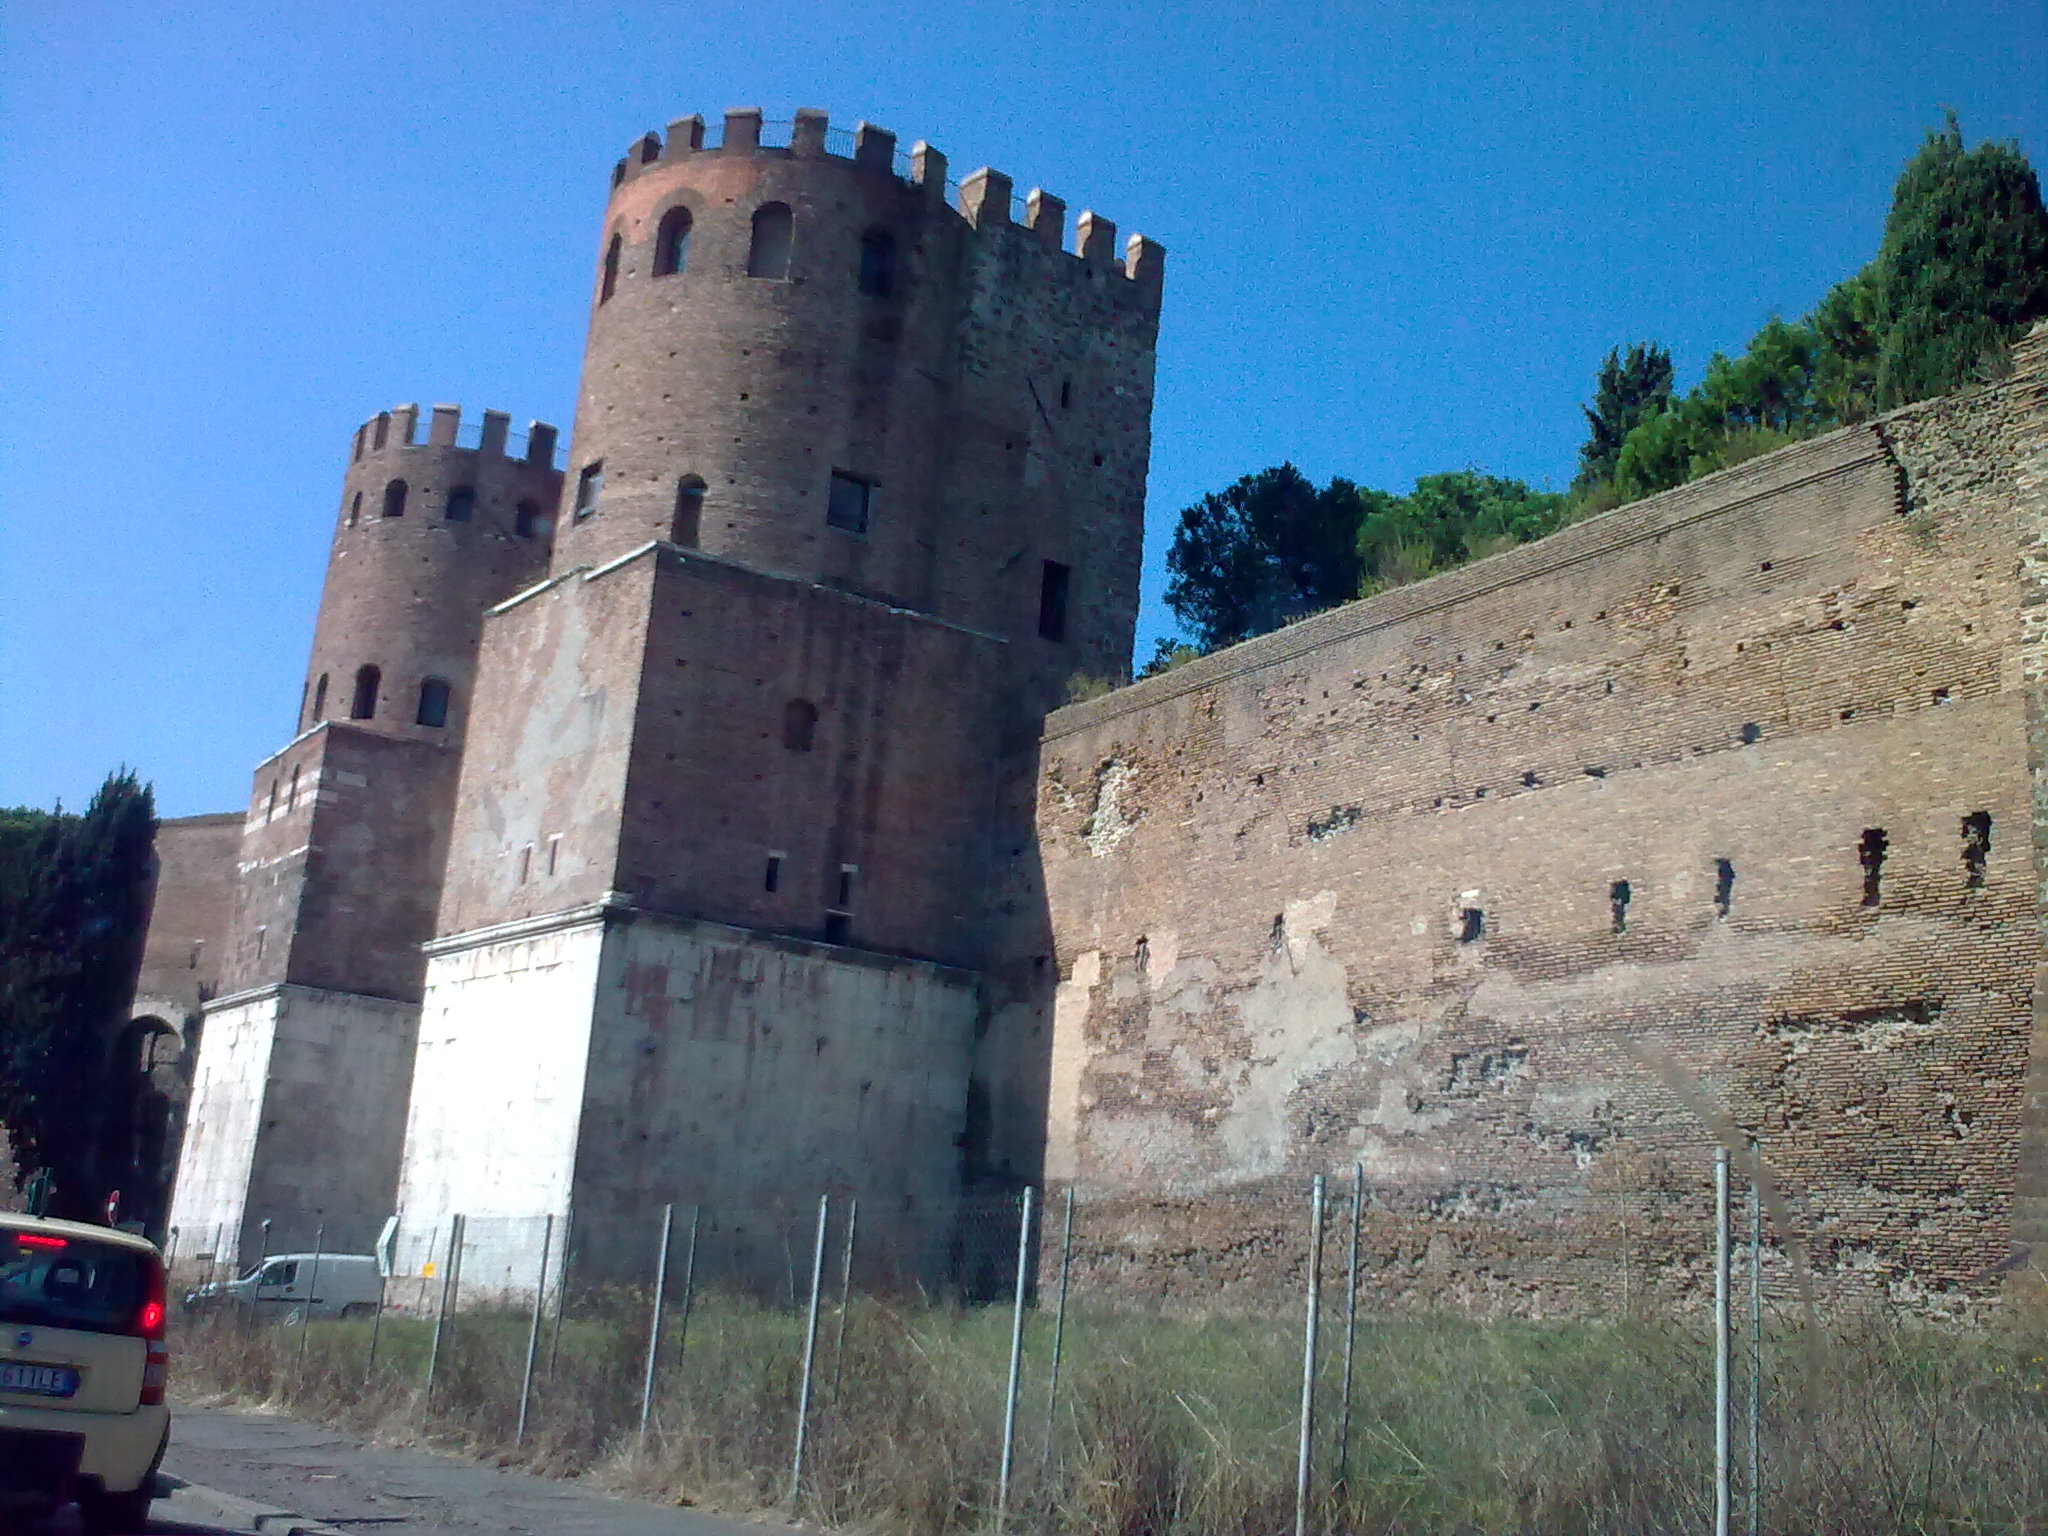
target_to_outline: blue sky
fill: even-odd
[[[1970,138],[2016,138],[2037,164],[2048,161],[2048,4],[1493,5],[865,3],[255,4],[26,0],[0,20],[0,804],[80,804],[116,762],[153,779],[165,815],[241,807],[250,769],[292,729],[348,435],[367,415],[401,401],[450,401],[568,424],[608,166],[637,134],[690,111],[813,106],[934,142],[960,171],[986,162],[1169,247],[1148,515],[1148,573],[1140,655],[1171,620],[1157,599],[1175,512],[1203,492],[1279,459],[1399,490],[1420,474],[1472,465],[1561,487],[1571,476],[1595,366],[1610,345],[1650,337],[1673,348],[1685,381],[1775,312],[1796,316],[1874,251],[1896,170],[1950,105]]]

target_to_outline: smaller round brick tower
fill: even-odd
[[[345,720],[386,734],[459,743],[467,714],[484,611],[544,576],[562,475],[554,466],[555,428],[533,422],[521,457],[508,457],[508,416],[487,410],[477,440],[464,446],[459,407],[433,406],[425,442],[414,442],[419,409],[411,404],[377,416],[355,433],[297,726],[301,733],[323,720]]]

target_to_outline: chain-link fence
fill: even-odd
[[[269,1391],[347,1414],[371,1402],[472,1442],[566,1467],[612,1456],[640,1486],[840,1521],[887,1519],[912,1529],[1320,1530],[1502,1528],[1779,1530],[1820,1521],[1861,1529],[1853,1511],[1981,1496],[2037,1524],[2048,1497],[2048,1347],[1930,1345],[1927,1329],[1818,1317],[1788,1230],[1797,1216],[1747,1191],[1740,1158],[1660,1177],[1655,1187],[1517,1204],[1469,1191],[1408,1208],[1378,1194],[1361,1170],[1198,1199],[1029,1190],[913,1211],[836,1193],[748,1210],[690,1205],[397,1224],[369,1308],[329,1293],[309,1253],[267,1286],[260,1256],[229,1295],[198,1257],[180,1265],[205,1324],[261,1337]]]

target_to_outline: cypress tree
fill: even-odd
[[[50,1169],[55,1191],[50,1214],[94,1218],[125,1150],[104,1145],[110,1130],[130,1123],[125,1096],[135,1092],[134,1076],[108,1054],[134,982],[147,922],[156,824],[151,793],[131,772],[111,774],[82,816],[24,810],[0,812],[0,1122],[6,1126],[17,1168],[17,1184],[38,1166]]]
[[[1941,132],[1932,132],[1898,179],[1874,271],[1875,400],[1881,410],[1962,388],[1976,379],[1983,364],[2034,320],[2048,314],[2048,222],[2036,173],[2015,144],[1983,142],[1966,152],[1956,116],[1951,111]]]

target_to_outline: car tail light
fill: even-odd
[[[148,1292],[135,1322],[135,1332],[146,1341],[145,1363],[139,1400],[141,1405],[160,1405],[164,1402],[167,1380],[168,1350],[165,1338],[167,1287],[165,1268],[161,1260],[152,1259],[149,1269]]]
[[[32,1233],[17,1233],[14,1238],[19,1245],[32,1248],[52,1250],[59,1250],[68,1247],[68,1238]]]

